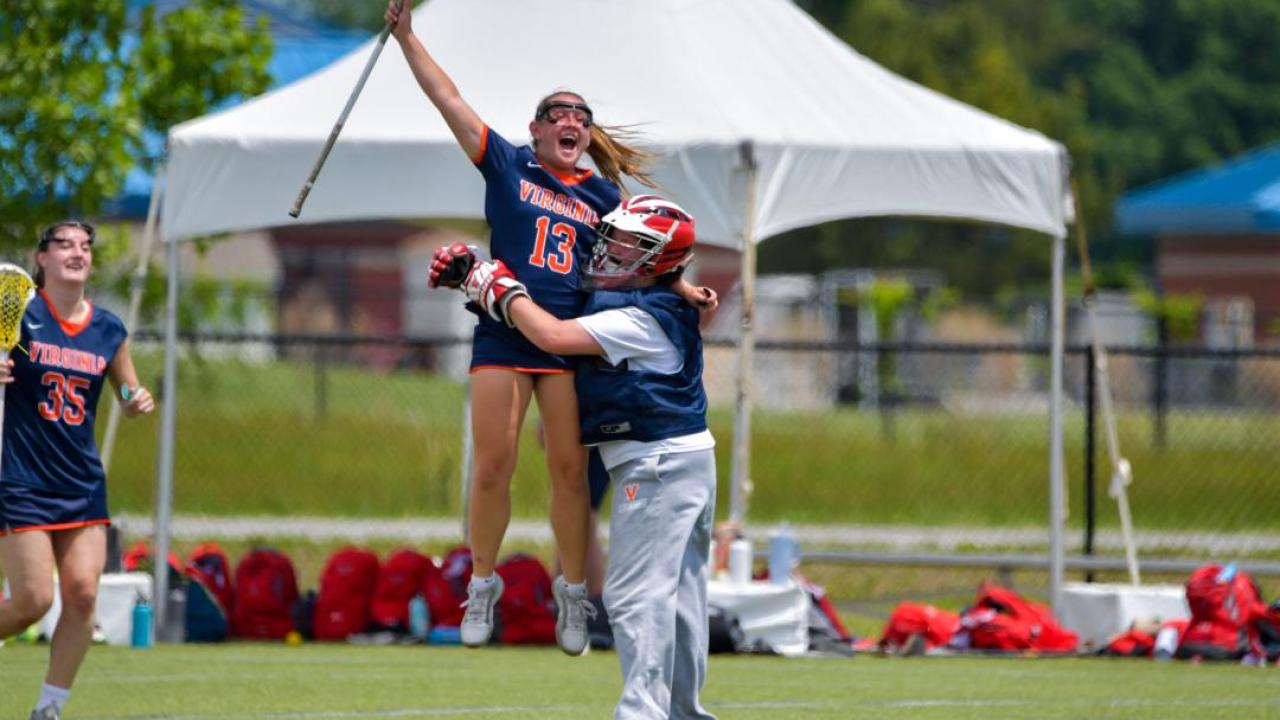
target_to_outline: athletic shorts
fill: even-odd
[[[62,530],[98,524],[109,524],[110,520],[107,507],[105,483],[99,483],[93,493],[87,496],[73,496],[63,495],[36,488],[8,483],[0,483],[0,535],[15,532],[38,530]]]
[[[516,330],[501,325],[485,316],[475,328],[472,347],[471,371],[493,367],[535,373],[563,373],[574,372],[574,359],[548,353],[539,349]]]
[[[610,478],[597,448],[589,448],[588,479],[590,498],[590,506],[592,510],[599,510],[609,486]]]

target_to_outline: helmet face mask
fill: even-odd
[[[583,285],[585,290],[622,289],[647,286],[687,265],[692,258],[695,235],[693,218],[676,204],[653,195],[642,195],[628,199],[602,219],[597,228],[597,236],[591,259],[583,273]]]

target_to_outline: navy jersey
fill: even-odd
[[[601,216],[613,210],[621,202],[618,186],[586,169],[569,178],[543,167],[528,144],[517,148],[496,132],[486,127],[483,133],[481,155],[473,159],[486,181],[485,214],[491,230],[491,255],[504,263],[527,288],[532,299],[554,316],[565,320],[580,315],[586,296],[579,289],[578,267],[589,259],[595,239],[595,228]],[[480,335],[498,335],[518,356],[545,356],[517,331],[480,314]]]
[[[582,443],[591,444],[620,440],[650,442],[693,434],[706,430],[707,399],[702,382],[702,349],[698,313],[667,286],[621,291],[599,291],[592,293],[586,307],[586,316],[612,309],[636,307],[654,317],[681,360],[680,370],[671,374],[633,368],[625,361],[615,367],[602,358],[579,364],[575,380],[579,403]]]
[[[61,321],[41,290],[29,304],[23,318],[20,343],[11,353],[14,381],[5,386],[3,456],[0,460],[0,483],[30,487],[62,495],[87,496],[99,491],[105,477],[94,434],[96,408],[106,380],[107,368],[128,335],[123,322],[113,314],[90,304],[89,317],[83,324],[74,326]]]

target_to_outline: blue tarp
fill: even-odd
[[[1115,212],[1117,228],[1121,234],[1237,233],[1274,232],[1280,230],[1280,144],[1275,144],[1245,154],[1216,167],[1192,171],[1125,194],[1118,201]]]
[[[308,75],[350,52],[369,39],[368,32],[337,29],[312,19],[257,0],[240,0],[248,25],[255,27],[259,17],[266,17],[274,48],[268,67],[273,89]],[[141,169],[135,169],[127,176],[122,194],[105,205],[104,214],[108,217],[141,219],[145,217],[153,184],[153,175]],[[185,5],[186,0],[131,0],[129,4],[130,15],[133,19],[145,5],[155,5],[159,16]],[[144,139],[149,151],[158,154],[164,144],[164,136],[152,134]]]

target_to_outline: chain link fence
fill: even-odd
[[[785,521],[809,549],[950,555],[1046,551],[1049,351],[1045,345],[883,344],[768,341],[757,344],[749,519],[760,530]],[[341,336],[192,335],[181,340],[174,495],[175,533],[188,539],[234,535],[401,536],[411,540],[431,532],[460,539],[464,499],[462,468],[467,338],[418,339]],[[1111,384],[1121,453],[1134,467],[1130,496],[1140,553],[1145,558],[1280,559],[1280,393],[1280,351],[1134,347],[1109,350]],[[1122,555],[1117,507],[1108,495],[1111,472],[1095,395],[1100,392],[1086,346],[1068,347],[1065,369],[1065,444],[1068,491],[1068,552]],[[158,420],[156,416],[124,422],[109,472],[112,508],[130,530],[146,532],[153,511]],[[735,364],[732,341],[708,339],[705,372],[718,448],[722,516],[727,514]],[[513,489],[514,534],[531,533],[546,540],[546,476],[532,421],[526,423]],[[159,389],[161,349],[157,336],[141,333],[134,348],[143,381]]]

